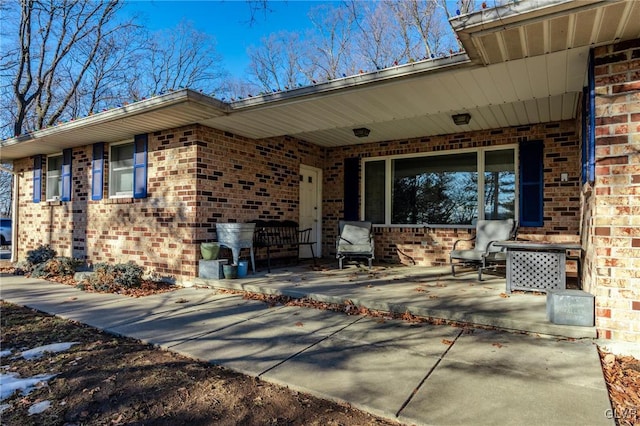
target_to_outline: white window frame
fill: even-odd
[[[59,201],[62,196],[62,173],[63,153],[57,153],[55,154],[47,155],[46,160],[46,168],[45,191],[45,197],[46,201]],[[60,167],[56,170],[49,170],[49,161],[54,158],[60,158]],[[58,190],[58,195],[50,195],[51,182],[55,177],[56,179],[55,185],[56,183]],[[57,172],[57,178],[53,173],[53,172]]]
[[[108,165],[109,175],[108,190],[109,198],[132,198],[134,193],[133,183],[134,173],[134,165],[133,163],[135,155],[135,142],[128,140],[126,141],[122,141],[110,144],[109,147],[109,152]],[[126,169],[130,167],[125,168],[119,168],[117,169],[113,167],[113,148],[119,146],[126,145],[129,144],[134,146],[134,152],[131,158],[132,164],[130,169],[131,171],[132,186],[130,191],[124,191],[114,192],[114,172]]]
[[[514,170],[515,176],[514,213],[516,220],[519,216],[519,201],[520,197],[519,184],[519,157],[518,144],[505,144],[485,147],[429,152],[363,158],[361,161],[361,170],[362,175],[360,192],[362,195],[362,201],[360,207],[360,217],[365,218],[366,195],[365,190],[365,166],[367,162],[380,161],[385,160],[385,222],[373,225],[386,227],[423,228],[426,226],[433,228],[462,228],[475,229],[475,225],[453,224],[391,224],[392,212],[392,195],[393,191],[392,172],[392,160],[411,158],[430,157],[461,154],[468,153],[477,153],[478,193],[478,219],[483,219],[485,214],[484,195],[485,153],[489,151],[505,150],[512,149],[514,152]]]

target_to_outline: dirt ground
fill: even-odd
[[[24,377],[56,373],[55,377],[25,396],[17,393],[1,403],[9,405],[0,416],[2,425],[173,425],[394,425],[395,423],[379,419],[356,409],[277,386],[215,366],[152,347],[131,339],[115,337],[92,328],[3,302],[1,306],[1,324],[0,343],[2,350],[14,349],[13,354],[0,358],[4,373],[12,372]],[[29,360],[17,356],[21,349],[28,349],[55,342],[80,342],[66,351],[46,354],[41,359]],[[50,401],[50,408],[39,414],[29,415],[28,409],[41,401]]]

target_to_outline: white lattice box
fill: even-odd
[[[545,292],[552,289],[566,289],[565,271],[566,253],[563,251],[528,251],[510,250],[507,254],[507,280],[510,290],[529,290]]]

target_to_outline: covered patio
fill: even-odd
[[[449,267],[426,267],[391,264],[377,264],[371,270],[359,264],[352,264],[340,271],[335,262],[326,261],[315,267],[309,264],[273,269],[270,274],[264,269],[241,279],[229,279],[213,280],[197,278],[195,285],[235,290],[268,295],[287,296],[296,299],[308,299],[315,302],[343,305],[344,311],[356,313],[362,308],[383,313],[410,314],[414,316],[431,318],[436,321],[468,323],[476,326],[491,327],[512,331],[575,338],[596,338],[596,327],[582,327],[552,324],[546,317],[546,294],[536,292],[514,292],[506,295],[506,281],[503,273],[486,273],[482,282],[478,281],[476,272],[470,269],[452,276]],[[570,276],[567,280],[568,287],[576,286],[574,280]]]

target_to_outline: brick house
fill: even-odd
[[[535,240],[580,242],[582,246],[583,288],[596,296],[596,325],[601,338],[640,343],[640,2],[630,1],[521,1],[455,18],[451,21],[465,52],[289,90],[225,103],[186,88],[0,142],[0,160],[13,162],[17,178],[15,255],[20,258],[40,243],[50,243],[59,253],[98,262],[133,262],[186,283],[198,275],[199,243],[215,239],[215,223],[259,219],[291,219],[314,228],[318,243],[315,252],[333,256],[338,219],[371,219],[375,224],[376,258],[417,265],[445,265],[453,240],[471,235],[473,219],[515,217],[521,223],[519,235]],[[415,189],[417,175],[430,182],[430,198]]]

